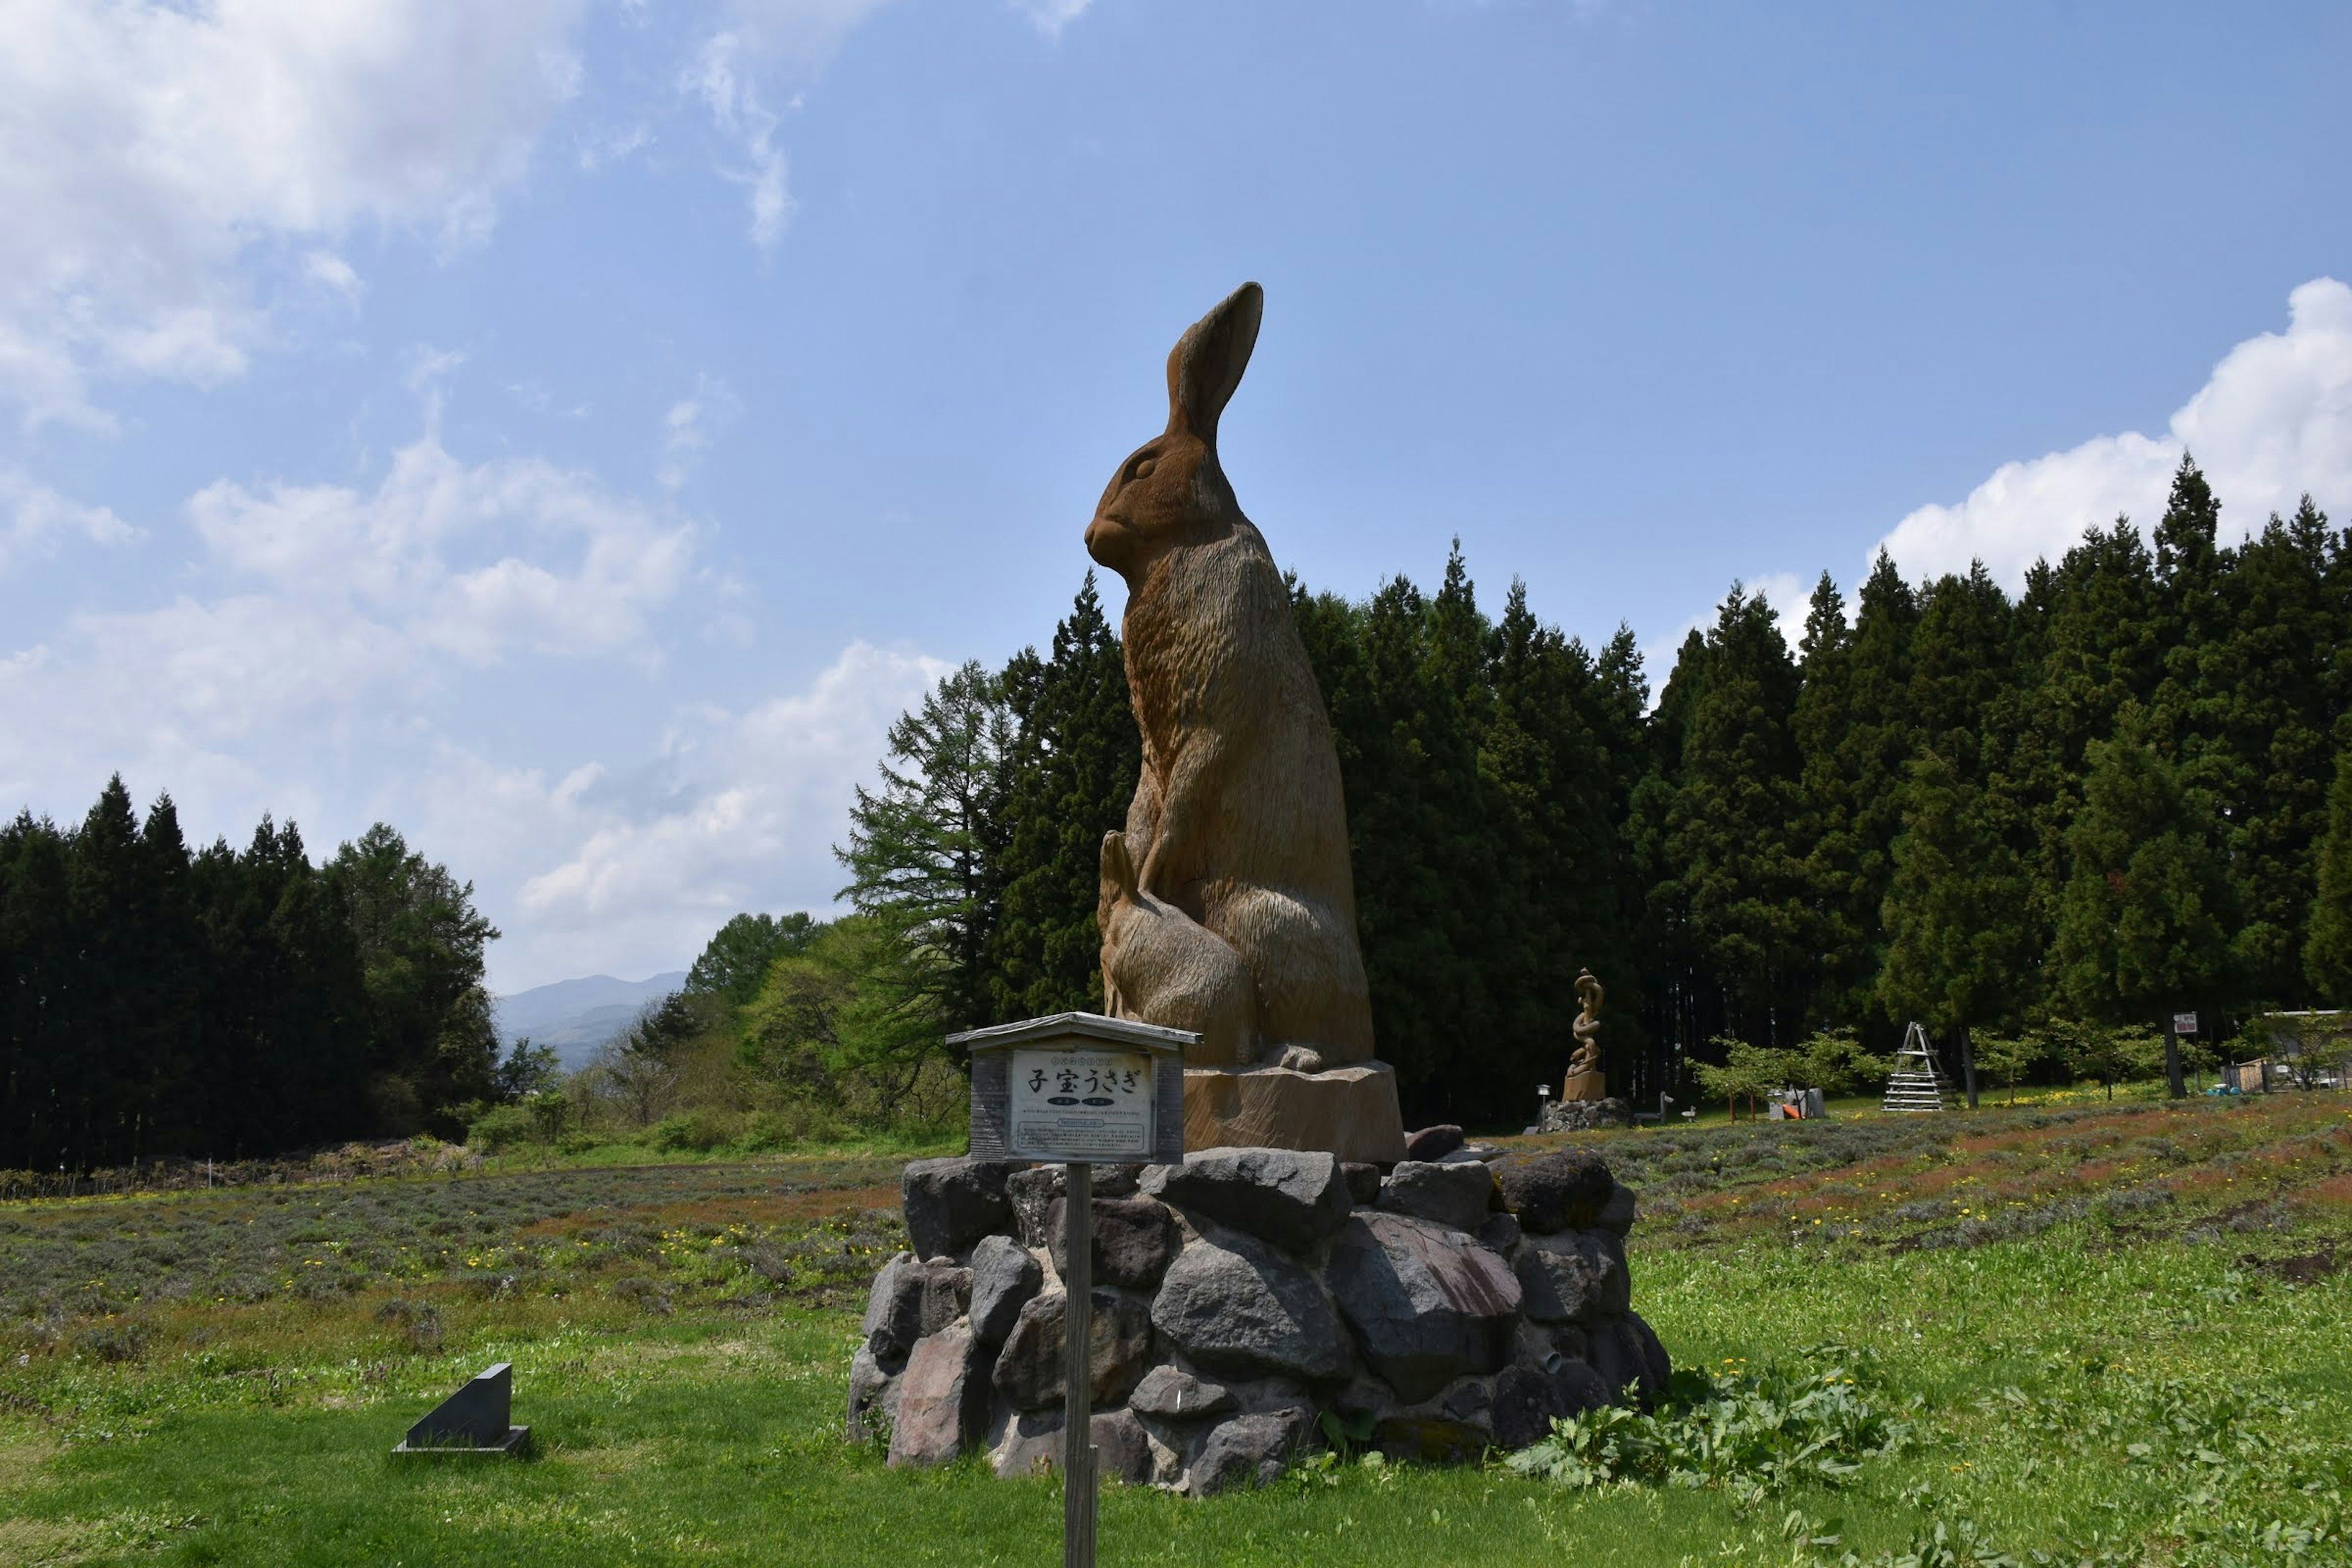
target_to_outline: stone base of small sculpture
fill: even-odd
[[[1635,1121],[1631,1106],[1622,1099],[1612,1097],[1591,1100],[1560,1100],[1545,1105],[1540,1126],[1529,1131],[1552,1132],[1593,1131],[1605,1128],[1634,1126]]]
[[[1277,1067],[1231,1068],[1186,1067],[1184,1091],[1185,1148],[1189,1150],[1235,1147],[1267,1147],[1328,1152],[1346,1162],[1388,1165],[1405,1159],[1405,1142],[1393,1068],[1378,1061],[1366,1061],[1312,1074]]]
[[[1604,1073],[1598,1069],[1589,1069],[1583,1072],[1572,1073],[1565,1079],[1560,1097],[1563,1101],[1598,1101],[1608,1098]]]

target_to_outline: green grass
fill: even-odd
[[[898,1239],[893,1215],[874,1212],[893,1163],[867,1156],[730,1165],[518,1173],[0,1207],[0,1563],[1039,1563],[1057,1552],[1059,1498],[1051,1481],[999,1482],[974,1466],[910,1476],[840,1440],[838,1420],[863,1279]],[[1335,1464],[1263,1492],[1192,1502],[1150,1492],[1108,1491],[1100,1528],[1105,1564],[1709,1563],[1893,1559],[1940,1526],[2032,1562],[2347,1562],[2336,1525],[2352,1449],[2352,1287],[2333,1264],[2352,1248],[2352,1098],[2314,1094],[2252,1102],[2037,1108],[1924,1121],[1748,1125],[1591,1137],[1646,1194],[1633,1248],[1637,1301],[1682,1364],[1812,1367],[1806,1346],[1848,1346],[1889,1410],[1916,1404],[1914,1441],[1835,1488],[1811,1485],[1752,1500],[1732,1487],[1567,1489],[1487,1466],[1444,1470]],[[516,1363],[517,1413],[540,1443],[531,1461],[400,1465],[385,1453],[410,1419],[467,1374],[500,1358]],[[171,1287],[215,1264],[293,1283],[217,1302]],[[76,1296],[75,1268],[109,1246],[104,1301]],[[350,1262],[329,1284],[298,1260],[314,1254]]]

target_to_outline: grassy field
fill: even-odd
[[[0,1205],[0,1563],[1043,1563],[1058,1552],[1058,1498],[1051,1481],[1001,1483],[974,1468],[901,1475],[838,1436],[845,1372],[866,1279],[898,1242],[893,1151],[628,1169],[602,1163]],[[1105,1495],[1101,1560],[1117,1564],[1906,1563],[2347,1563],[2342,1513],[2352,1458],[2352,1097],[2316,1093],[2235,1101],[2079,1103],[1923,1118],[1699,1125],[1591,1138],[1644,1197],[1633,1250],[1637,1301],[1682,1365],[1711,1369],[1722,1392],[1756,1387],[1743,1431],[1781,1419],[1789,1390],[1834,1373],[1896,1443],[1840,1479],[1781,1479],[1737,1456],[1594,1486],[1525,1478],[1498,1463],[1441,1472],[1345,1461],[1305,1469],[1275,1489],[1194,1503],[1142,1491]],[[497,1359],[516,1363],[517,1419],[532,1425],[539,1456],[522,1464],[399,1466],[384,1453],[409,1421],[465,1376]],[[1732,1431],[1732,1405],[1645,1430]]]

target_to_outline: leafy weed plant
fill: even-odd
[[[1826,1344],[1800,1352],[1799,1365],[1751,1369],[1736,1357],[1717,1368],[1678,1369],[1661,1408],[1649,1413],[1625,1405],[1606,1405],[1553,1423],[1551,1435],[1505,1461],[1514,1473],[1573,1488],[1634,1482],[1685,1488],[1720,1487],[1748,1504],[1807,1482],[1835,1487],[1858,1472],[1865,1459],[1897,1453],[1912,1440],[1916,1405],[1891,1413],[1881,1392],[1856,1373],[1870,1359],[1845,1347]]]

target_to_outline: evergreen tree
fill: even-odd
[[[946,677],[915,711],[902,715],[890,729],[878,789],[856,788],[847,844],[835,851],[853,878],[843,895],[905,952],[906,962],[874,971],[908,989],[888,1003],[894,1014],[923,1017],[939,1033],[981,1022],[991,1016],[985,964],[989,937],[996,914],[985,854],[1009,721],[998,682],[974,660]]]
[[[1600,691],[1601,674],[1583,645],[1538,622],[1528,606],[1525,583],[1515,579],[1493,637],[1480,770],[1496,798],[1504,858],[1495,897],[1510,925],[1490,954],[1508,1052],[1498,1052],[1489,1069],[1502,1086],[1549,1080],[1572,1049],[1573,985],[1578,970],[1588,966],[1617,995],[1633,994],[1632,952],[1619,919],[1614,805],[1620,784],[1594,720],[1605,721],[1615,695]],[[1603,1038],[1623,1080],[1639,1043],[1622,1026]],[[1507,1105],[1525,1093],[1506,1090]]]
[[[1477,755],[1461,675],[1458,601],[1441,615],[1410,581],[1400,576],[1375,595],[1359,620],[1363,687],[1359,701],[1334,703],[1333,722],[1352,724],[1352,769],[1343,756],[1360,938],[1381,1054],[1396,1067],[1410,1117],[1439,1121],[1457,1109],[1456,1095],[1484,1091],[1475,1069],[1465,1071],[1461,1054],[1496,1016],[1480,959],[1492,912],[1478,902],[1493,891],[1500,863],[1477,775]],[[1432,636],[1450,616],[1457,641],[1451,645]]]
[[[1102,1005],[1098,912],[1101,845],[1105,833],[1122,826],[1141,766],[1140,742],[1131,709],[1121,647],[1103,614],[1090,571],[1068,616],[1057,626],[1047,660],[1024,655],[1003,679],[1013,729],[997,795],[1005,837],[994,871],[1002,907],[988,944],[987,984],[994,1022]]]
[[[2235,554],[2218,545],[2221,504],[2190,455],[2185,453],[2176,469],[2166,508],[2153,531],[2158,679],[2147,704],[2152,739],[2179,770],[2184,787],[2203,792],[2209,802],[2233,798],[2242,786],[2242,767],[2226,742],[2230,707],[2225,662],[2233,604]]]
[[[1643,771],[1630,794],[1621,832],[1622,854],[1642,892],[1634,931],[1641,978],[1641,1016],[1653,1052],[1643,1079],[1645,1094],[1668,1089],[1682,1082],[1685,1060],[1698,1044],[1722,1032],[1722,994],[1702,972],[1681,865],[1671,851],[1670,834],[1691,719],[1706,683],[1709,650],[1706,637],[1696,628],[1685,637],[1646,728]]]
[[[2352,748],[2337,752],[2333,784],[2327,797],[2326,829],[2315,848],[2315,894],[2308,918],[2308,934],[2303,951],[2305,973],[2324,1005],[2343,1005],[2352,1002]]]
[[[2227,928],[2233,910],[2215,826],[2149,742],[2144,712],[2135,704],[2119,712],[2114,740],[2091,742],[2083,805],[2066,837],[2072,869],[2061,900],[2053,963],[2058,997],[2078,1017],[2119,1025],[2149,1023],[2178,1006],[2215,1005],[2231,994]]]
[[[1768,602],[1734,585],[1707,639],[1705,682],[1690,716],[1680,781],[1668,818],[1667,853],[1679,868],[1693,942],[1704,969],[1724,995],[1732,1033],[1759,1045],[1780,1047],[1801,1037],[1822,945],[1802,851],[1811,836],[1803,820],[1801,768],[1792,725],[1800,677]]]
[[[2082,800],[2091,743],[2107,737],[2126,703],[2145,703],[2154,695],[2161,650],[2161,628],[2153,563],[2137,531],[2120,516],[2110,529],[2093,528],[2029,594],[2042,658],[2023,721],[2032,733],[2012,737],[2006,775],[2009,797],[2022,816],[2033,845],[2028,864],[2034,876],[2036,914],[2054,929],[2072,862],[2067,835]]]
[[[2025,917],[2026,876],[2018,858],[1990,821],[1985,792],[1939,752],[1929,751],[1912,762],[1905,793],[1903,833],[1895,839],[1894,876],[1883,915],[1888,942],[1878,984],[1884,1005],[1894,1017],[1919,1019],[1947,1038],[2019,1015],[2037,949]]]
[[[370,1061],[383,1121],[394,1130],[412,1117],[448,1136],[461,1136],[472,1108],[494,1100],[498,1042],[486,982],[486,945],[499,934],[472,906],[473,887],[410,848],[400,834],[381,822],[340,849],[324,871],[335,887],[299,894],[304,900],[340,899],[347,909],[366,988]],[[285,873],[298,885],[308,864]]]
[[[1921,614],[1918,599],[1883,548],[1859,594],[1853,627],[1844,630],[1842,602],[1825,576],[1809,613],[1801,691],[1794,723],[1802,766],[1803,814],[1809,825],[1807,880],[1814,891],[1823,959],[1822,1006],[1838,1016],[1861,1022],[1874,1007],[1874,984],[1884,947],[1879,918],[1892,875],[1892,842],[1899,830],[1904,769],[1914,750],[1912,647]]]
[[[2302,997],[2306,921],[2316,890],[2315,846],[2326,826],[2331,731],[2336,718],[2329,701],[2330,667],[2346,628],[2329,605],[2326,585],[2327,521],[2306,495],[2291,521],[2272,517],[2262,533],[2237,552],[2231,614],[2210,667],[2223,695],[2214,731],[2231,759],[2221,809],[2230,826],[2229,858],[2245,922],[2232,942],[2252,994],[2282,1006]]]

